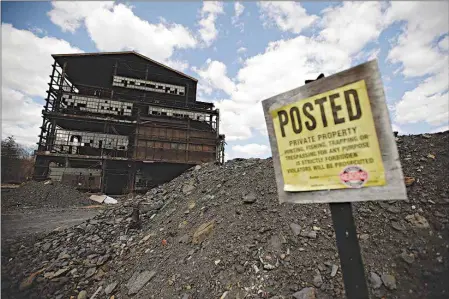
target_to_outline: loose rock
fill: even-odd
[[[406,263],[411,264],[413,263],[415,259],[413,254],[409,254],[405,251],[403,251],[400,256],[401,256],[402,260],[404,260]]]
[[[338,266],[336,265],[332,265],[331,276],[332,277],[336,276],[338,270]]]
[[[318,273],[314,276],[313,283],[316,286],[314,287],[320,288],[322,286],[323,282],[322,277],[319,271],[317,269],[316,273]]]
[[[155,276],[156,272],[154,271],[144,271],[140,273],[137,272],[132,276],[128,282],[127,286],[128,288],[128,295],[133,295],[139,292],[142,287],[147,283]]]
[[[380,288],[382,284],[382,280],[381,279],[376,273],[372,272],[370,272],[370,278],[369,276],[370,282],[371,284],[374,289],[376,289]]]
[[[411,215],[409,215],[404,218],[414,226],[418,228],[429,228],[429,224],[425,218],[417,213]]]
[[[314,288],[312,287],[307,287],[293,294],[293,297],[296,299],[316,299],[316,292]]]
[[[243,202],[247,204],[250,204],[256,202],[256,195],[252,192],[243,196]]]
[[[291,223],[290,226],[291,229],[294,235],[297,236],[301,233],[301,226],[295,223]]]
[[[389,274],[383,273],[385,274],[382,274],[381,278],[384,284],[387,288],[391,290],[395,290],[397,288],[396,284],[396,280],[394,276]]]
[[[95,274],[96,270],[96,267],[91,267],[93,268],[89,268],[86,273],[85,276],[86,279],[91,277]]]
[[[213,231],[215,222],[214,221],[210,221],[210,222],[202,224],[194,233],[192,243],[195,244],[199,244],[203,242],[212,232]]]
[[[87,297],[87,291],[83,290],[79,292],[77,298],[78,299],[86,299]]]
[[[108,295],[112,293],[118,284],[118,282],[114,282],[108,285],[107,286],[105,289],[105,291],[106,295]]]

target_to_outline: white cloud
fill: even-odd
[[[380,48],[376,49],[374,49],[370,52],[368,54],[368,59],[366,60],[372,60],[377,59],[380,52]]]
[[[237,158],[266,158],[271,155],[271,151],[269,147],[267,145],[252,143],[248,144],[242,145],[236,145],[231,147],[231,154],[230,152],[229,157],[230,159]]]
[[[48,14],[51,20],[54,24],[59,26],[64,32],[68,31],[73,33],[81,26],[83,22],[86,17],[92,14],[97,10],[107,10],[111,9],[114,5],[114,1],[106,1],[80,2],[72,1],[74,2],[64,1],[53,1],[52,4],[53,8]]]
[[[266,126],[261,104],[261,100],[303,85],[306,79],[316,78],[319,73],[332,74],[343,70],[351,66],[353,58],[354,47],[346,47],[346,36],[350,36],[355,41],[360,40],[356,47],[360,49],[377,38],[381,30],[377,27],[378,20],[367,16],[366,19],[375,25],[369,26],[375,32],[370,34],[368,39],[365,35],[367,30],[358,31],[358,27],[350,27],[352,31],[346,32],[335,30],[337,36],[331,41],[320,36],[314,37],[298,36],[294,38],[270,42],[263,53],[247,58],[233,80],[226,76],[226,72],[208,72],[204,71],[199,74],[201,78],[200,82],[215,82],[208,87],[225,90],[222,85],[216,82],[233,82],[236,88],[226,88],[229,98],[216,104],[221,110],[223,122],[221,127],[228,140],[243,140],[252,136],[254,132],[266,135]],[[341,5],[325,11],[325,18],[329,19],[328,14],[335,14],[335,10],[341,12],[341,7],[345,7],[344,14],[351,15],[350,7],[354,8],[356,12],[368,15],[380,15],[381,6],[368,3],[366,8],[362,9],[358,6],[349,6]],[[336,27],[338,25],[332,23],[327,25]],[[208,65],[214,64],[214,61],[209,61]],[[362,21],[364,16],[358,16]]]
[[[237,51],[237,53],[242,53],[247,51],[247,48],[243,47],[240,47]]]
[[[193,67],[192,70],[196,72],[201,77],[203,81],[202,83],[212,87],[218,89],[222,90],[228,94],[232,94],[235,89],[235,85],[232,81],[227,75],[227,67],[222,62],[216,61],[212,61],[208,59],[205,66],[200,69]]]
[[[376,41],[385,26],[383,15],[385,8],[384,3],[371,1],[369,2],[345,2],[340,6],[328,8],[324,10],[324,16],[320,22],[320,26],[324,29],[319,33],[319,38],[325,41],[336,45],[348,52],[351,55],[355,54],[362,50],[369,42]]]
[[[264,25],[270,25],[274,23],[280,30],[285,31],[290,31],[294,33],[300,33],[304,29],[312,25],[318,18],[317,16],[313,15],[308,15],[305,9],[301,5],[300,3],[283,1],[269,2],[262,1],[258,3],[262,14],[261,17],[265,21]]]
[[[167,23],[164,19],[160,19],[160,23],[154,24],[140,18],[134,14],[131,7],[123,4],[114,5],[114,2],[70,2],[63,1],[59,2],[52,2],[53,10],[49,12],[50,17],[53,22],[64,30],[75,32],[83,22],[90,37],[99,51],[113,51],[134,50],[160,62],[169,64],[176,63],[169,60],[176,49],[182,49],[193,48],[197,46],[197,42],[189,29],[181,25]]]
[[[218,31],[216,28],[215,23],[219,14],[224,14],[223,5],[221,2],[213,1],[205,1],[202,8],[200,13],[202,18],[199,21],[199,25],[200,27],[199,31],[201,39],[203,40],[206,46],[210,46],[215,39],[216,39],[218,35]]]
[[[449,130],[449,125],[447,125],[445,126],[439,127],[431,131],[430,133],[433,133],[444,132],[448,130]]]
[[[448,33],[449,29],[449,3],[444,1],[438,2],[424,1],[426,2],[407,2],[393,1],[387,12],[386,18],[389,23],[401,21],[406,21],[403,31],[399,37],[396,44],[391,50],[388,55],[388,59],[393,63],[400,63],[402,66],[402,74],[407,77],[420,76],[433,73],[437,73],[443,68],[447,68],[447,55],[443,55],[433,42],[440,36]]]
[[[235,17],[238,18],[243,12],[245,8],[240,2],[235,2],[234,6],[235,12]]]
[[[398,135],[403,135],[407,134],[401,127],[396,124],[392,123],[392,126],[391,124],[393,132],[397,132],[400,134]]]
[[[405,25],[388,55],[390,62],[401,64],[400,72],[406,77],[415,77],[426,76],[425,80],[412,90],[405,92],[401,100],[396,103],[395,116],[397,122],[401,124],[408,124],[422,122],[437,126],[447,124],[449,120],[449,72],[447,66],[449,62],[448,53],[443,53],[438,47],[436,42],[441,36],[446,35],[449,29],[449,2],[432,2],[393,2],[388,10],[386,18],[389,23],[400,21],[405,21]]]
[[[446,51],[448,51],[449,49],[449,36],[445,36],[438,44],[441,50]]]
[[[449,72],[447,68],[445,70],[434,76],[428,78],[412,90],[405,93],[400,101],[396,103],[395,116],[397,122],[401,124],[407,124],[421,122],[421,121],[426,122],[431,125],[441,125],[449,123],[449,96],[448,92],[449,84]]]
[[[240,30],[242,33],[244,29],[244,23],[242,22],[238,22],[240,17],[244,11],[245,7],[239,2],[235,2],[234,5],[234,9],[235,13],[231,20],[232,24],[236,27],[241,29]]]
[[[35,102],[30,98],[35,96],[43,98],[46,96],[51,68],[53,61],[51,54],[71,53],[82,52],[80,49],[73,47],[66,41],[50,37],[39,37],[29,31],[16,29],[10,24],[2,24],[2,136],[14,135],[19,143],[31,146],[35,145],[40,130],[42,105]]]
[[[22,93],[3,86],[2,89],[2,134],[3,138],[13,135],[18,143],[27,146],[35,146],[40,132],[39,126],[42,125],[41,111],[43,107]]]
[[[73,47],[66,41],[50,37],[39,37],[29,31],[16,29],[10,24],[2,24],[2,85],[13,90],[17,90],[29,96],[36,96],[45,97],[48,86],[49,78],[53,61],[51,54],[58,54],[82,52],[79,48]]]
[[[48,32],[44,29],[37,27],[34,26],[34,27],[29,28],[29,30],[37,35],[48,35]]]
[[[214,103],[217,108],[220,109],[220,127],[223,129],[221,130],[226,136],[226,140],[230,141],[241,140],[246,140],[252,136],[251,125],[248,120],[245,116],[244,111],[246,110],[241,110],[235,109],[235,103],[230,100],[225,100]]]
[[[189,68],[189,64],[187,61],[175,60],[168,60],[167,62],[166,60],[166,65],[167,65],[172,68],[182,72],[188,69]]]

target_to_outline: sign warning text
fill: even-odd
[[[355,188],[385,185],[385,173],[365,82],[363,80],[290,104],[270,112],[273,122],[284,183],[284,191],[306,191],[332,189]]]

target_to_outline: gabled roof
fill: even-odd
[[[122,51],[120,52],[106,52],[84,53],[62,54],[52,54],[52,57],[55,59],[59,57],[61,58],[66,57],[92,56],[111,55],[133,54],[140,57],[148,61],[156,64],[169,70],[177,73],[185,77],[195,81],[198,82],[198,80],[197,79],[179,71],[169,67],[152,59],[134,51]]]

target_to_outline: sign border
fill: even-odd
[[[399,156],[392,128],[377,60],[375,59],[338,73],[321,79],[267,99],[262,102],[272,154],[273,163],[277,185],[279,202],[300,203],[331,203],[381,200],[408,200]],[[284,181],[281,169],[280,160],[271,111],[292,103],[356,82],[364,79],[367,90],[384,167],[385,173],[386,185],[366,187],[354,189],[350,188],[314,191],[284,192]]]

